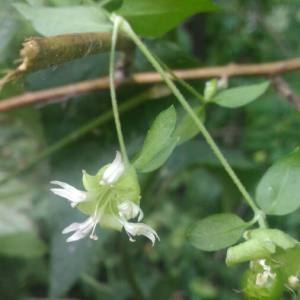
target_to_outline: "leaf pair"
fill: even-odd
[[[271,215],[285,215],[293,212],[300,207],[300,151],[296,150],[291,154],[273,165],[265,174],[258,185],[256,192],[256,201],[265,213]],[[196,248],[207,251],[215,251],[229,246],[233,244],[238,240],[249,225],[242,220],[238,216],[231,214],[218,214],[206,218],[194,224],[189,233],[189,240]],[[295,241],[280,231],[273,229],[260,229],[256,231],[253,229],[251,238],[246,242],[234,247],[229,251],[228,258],[229,264],[257,258],[265,256],[275,252],[276,245],[284,249],[291,247],[295,244]],[[268,240],[273,242],[269,244]]]
[[[194,122],[188,114],[185,114],[177,124],[177,115],[174,106],[172,106],[163,111],[157,116],[147,134],[142,149],[134,162],[134,165],[137,170],[141,172],[150,172],[158,168],[169,158],[176,146],[194,137],[199,131]],[[197,107],[194,111],[201,117],[203,118],[202,109]]]

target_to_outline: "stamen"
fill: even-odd
[[[95,222],[91,233],[89,237],[93,240],[98,240],[98,238],[96,234],[94,233],[98,222]]]

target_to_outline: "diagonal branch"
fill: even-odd
[[[272,82],[274,87],[279,94],[280,95],[288,100],[292,106],[294,106],[296,110],[300,111],[300,99],[293,91],[289,85],[283,78],[279,76],[275,76],[274,78],[271,78],[271,82]]]
[[[300,58],[267,63],[255,64],[230,64],[223,66],[200,68],[181,70],[175,70],[174,74],[179,78],[187,80],[192,80],[204,78],[221,77],[248,76],[273,76],[284,73],[300,70]],[[50,102],[56,99],[65,98],[66,96],[70,97],[92,91],[106,89],[109,87],[109,77],[103,77],[98,79],[90,80],[35,92],[28,92],[21,95],[5,99],[0,102],[0,112],[8,111],[17,108],[34,104]],[[136,84],[140,85],[161,82],[162,80],[159,74],[155,72],[134,73],[129,80],[121,82],[119,80],[118,84],[128,85],[129,84]]]
[[[14,70],[8,72],[4,78],[0,79],[0,88],[9,81],[20,76],[30,72],[35,71],[62,64],[72,60],[101,53],[107,52],[110,50],[111,42],[111,32],[92,32],[88,33],[81,33],[67,34],[48,37],[33,37],[26,39],[20,52],[19,66]],[[133,44],[125,35],[119,34],[116,49],[125,53],[131,54],[135,48]]]

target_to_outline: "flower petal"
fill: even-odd
[[[118,205],[118,208],[120,217],[124,218],[127,220],[133,219],[134,218],[138,216],[138,221],[141,221],[143,218],[143,212],[140,207],[140,206],[131,201],[124,201]]]
[[[89,217],[88,219],[81,223],[73,223],[66,227],[61,233],[66,234],[74,231],[74,233],[65,241],[70,242],[71,242],[79,240],[85,237],[91,233],[90,238],[95,240],[98,238],[97,237],[94,233],[94,231],[99,220],[94,217]]]
[[[65,228],[63,229],[62,234],[66,234],[71,232],[79,230],[80,226],[83,223],[73,223],[71,224]]]
[[[59,188],[52,188],[50,189],[53,193],[70,201],[72,206],[74,207],[75,206],[79,203],[82,202],[87,201],[87,193],[83,191],[79,190],[72,186],[64,182],[58,181],[51,181],[52,184],[55,184],[59,186]]]
[[[124,228],[129,236],[130,241],[135,241],[133,237],[136,236],[143,235],[148,238],[152,243],[152,245],[153,247],[155,243],[155,239],[158,239],[159,241],[159,237],[155,230],[148,225],[143,223],[134,223],[125,221],[122,223],[124,227]]]
[[[123,173],[125,168],[121,155],[119,151],[117,151],[116,154],[116,156],[113,162],[110,164],[108,166],[104,172],[102,178],[100,182],[100,184],[105,185],[110,185],[116,183],[117,181]]]

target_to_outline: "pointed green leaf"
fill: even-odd
[[[51,7],[37,6],[35,7],[17,2],[14,6],[22,16],[31,22],[36,31],[45,36],[50,36],[73,33],[94,32],[100,32],[111,31],[112,27],[111,23],[108,18],[105,11],[99,7],[95,6],[73,6]]]
[[[97,265],[100,260],[105,258],[102,251],[104,248],[102,243],[106,242],[108,236],[106,230],[101,230],[101,237],[97,242],[87,238],[71,243],[66,242],[67,235],[62,235],[62,229],[74,222],[82,222],[89,216],[84,216],[81,212],[72,209],[58,198],[56,202],[53,197],[46,199],[52,202],[51,207],[52,211],[51,216],[53,227],[51,239],[51,246],[49,250],[49,299],[61,299],[64,294],[76,283],[83,274],[92,270]],[[99,228],[95,229],[98,233]]]
[[[300,207],[300,151],[298,150],[288,156],[275,163],[265,174],[259,183],[256,192],[256,201],[261,208],[266,214],[275,215],[283,215],[288,214],[296,210]]]
[[[245,86],[238,87],[225,90],[217,94],[211,101],[221,106],[229,108],[234,108],[243,106],[255,100],[259,97],[267,90],[269,86],[269,82],[267,81],[262,82],[262,83]]]
[[[101,249],[100,245],[106,237],[105,234],[101,234],[101,238],[98,242],[94,242],[89,239],[85,239],[74,243],[66,243],[65,238],[59,231],[52,239],[51,257],[50,264],[50,299],[57,299],[67,292],[70,288],[80,277],[84,273],[93,266],[99,257]]]
[[[160,167],[169,157],[172,153],[178,143],[178,139],[177,137],[173,137],[169,139],[168,139],[167,143],[165,143],[161,149],[153,156],[148,161],[143,167],[139,169],[142,172],[150,172]]]
[[[222,249],[227,247],[233,244],[238,241],[242,234],[248,226],[242,219],[237,216],[233,214],[216,214],[201,220],[194,225],[192,227],[188,235],[188,238],[192,245],[201,250],[208,251],[214,251]]]
[[[217,6],[210,0],[184,0],[186,1],[178,0],[155,0],[151,1],[147,0],[124,0],[122,7],[117,12],[117,14],[121,15],[130,23],[136,33],[143,36],[157,37],[163,35],[183,21],[188,17],[197,13],[213,11],[217,9]]]
[[[200,130],[199,129],[192,118],[191,118],[189,114],[185,113],[184,115],[178,123],[178,124],[173,135],[178,137],[178,144],[181,144],[191,139],[198,134]],[[198,115],[201,120],[204,121],[205,115],[205,111],[204,111],[202,106],[196,108],[194,108],[194,112]]]
[[[161,166],[167,159],[170,155],[174,149],[177,143],[178,139],[177,137],[173,137],[173,133],[176,125],[176,113],[175,108],[172,106],[167,109],[159,114],[156,118],[153,124],[149,130],[145,140],[144,144],[140,153],[138,157],[134,162],[134,167],[138,170],[142,172],[149,172],[154,170]]]

